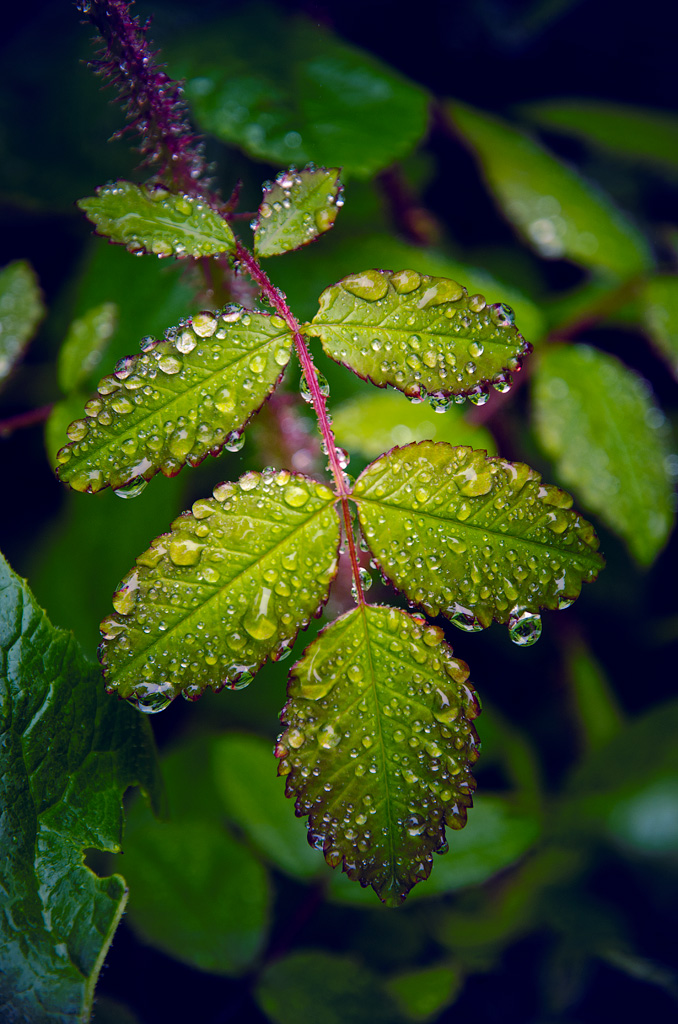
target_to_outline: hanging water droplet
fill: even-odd
[[[231,452],[237,452],[241,450],[245,443],[245,435],[236,431],[227,436],[224,442],[224,448]]]
[[[174,699],[176,695],[174,688],[169,682],[159,684],[147,684],[134,695],[127,698],[128,702],[144,714],[153,714],[158,713],[166,709]]]
[[[119,497],[125,499],[133,498],[139,496],[146,488],[148,481],[142,476],[135,476],[123,486],[115,489],[114,493]]]
[[[456,604],[453,606],[455,610],[449,617],[451,622],[458,628],[466,632],[477,632],[483,628],[482,624],[476,617],[471,610]]]
[[[504,327],[513,326],[515,323],[515,314],[511,307],[503,303],[499,303],[489,306],[492,320],[497,326]]]
[[[516,608],[512,613],[508,621],[510,639],[519,646],[529,646],[537,642],[542,632],[542,623],[539,615],[528,610],[523,610]]]

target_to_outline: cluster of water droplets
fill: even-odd
[[[512,373],[520,368],[522,358],[531,348],[516,329],[514,312],[505,303],[489,304],[481,294],[468,295],[467,290],[452,280],[422,275],[413,270],[389,271],[368,270],[350,276],[320,295],[320,311],[313,320],[329,354],[380,385],[391,384],[418,402],[428,395],[435,410],[443,413],[452,401],[467,399],[480,406],[488,399],[490,385],[502,392],[510,390]]]
[[[298,248],[332,227],[338,211],[344,204],[343,189],[339,181],[337,169],[318,168],[311,164],[299,172],[293,167],[280,173],[274,182],[265,182],[263,186],[263,200],[256,216],[250,225],[255,234],[255,252],[260,255],[270,255]]]
[[[472,723],[480,708],[468,680],[468,666],[454,657],[439,628],[398,609],[368,605],[363,614],[355,609],[325,629],[294,668],[283,716],[286,728],[278,743],[279,773],[288,776],[287,791],[297,796],[297,812],[309,816],[309,841],[323,852],[330,865],[342,863],[347,872],[391,902],[399,903],[417,879],[428,876],[433,852],[445,849],[445,827],[462,828],[475,784],[470,771],[478,755],[477,739]]]
[[[106,234],[126,244],[128,251],[135,255],[151,253],[159,257],[182,256],[204,257],[234,250],[234,238],[230,227],[205,201],[195,196],[172,193],[162,185],[139,186],[126,182],[118,182],[97,190],[96,198],[84,200],[79,204],[98,226],[106,229]]]
[[[299,629],[304,627],[325,600],[337,567],[339,527],[331,490],[315,481],[284,471],[247,472],[237,483],[217,484],[211,498],[199,500],[172,524],[171,533],[157,537],[119,586],[113,598],[114,613],[102,622],[101,658],[109,687],[149,712],[162,710],[179,693],[193,700],[206,689],[237,688],[248,684],[265,659],[285,656]]]
[[[471,632],[488,626],[493,619],[508,623],[511,640],[523,646],[536,642],[541,632],[539,608],[564,609],[577,598],[583,581],[592,581],[603,564],[596,552],[599,543],[591,526],[571,509],[572,498],[558,488],[542,485],[540,475],[524,464],[486,457],[484,452],[425,441],[389,452],[361,474],[354,490],[361,526],[381,572],[413,602],[434,615],[442,613],[461,629]]]
[[[218,312],[204,311],[168,330],[161,342],[151,337],[143,339],[140,354],[121,358],[112,374],[99,381],[98,394],[85,405],[85,418],[74,421],[66,431],[70,442],[56,454],[61,478],[77,491],[96,491],[109,484],[128,498],[142,492],[144,481],[159,471],[173,477],[186,462],[197,466],[207,454],[218,454],[224,446],[235,451],[242,445],[242,426],[274,388],[290,357],[292,339],[282,318],[248,311],[234,305]]]

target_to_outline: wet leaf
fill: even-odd
[[[353,958],[317,951],[302,951],[274,961],[262,972],[256,988],[257,1001],[269,1020],[279,1024],[298,1024],[302,1021],[312,1024],[400,1024],[402,1019],[388,993],[381,985],[378,977]]]
[[[641,564],[649,566],[665,544],[674,520],[671,483],[667,470],[667,448],[662,429],[666,419],[654,401],[647,382],[612,356],[586,345],[569,345],[549,350],[539,363],[534,379],[534,413],[536,429],[543,448],[555,462],[559,478],[574,489],[585,507],[598,515],[602,521],[625,541],[634,557]]]
[[[440,629],[395,608],[362,605],[325,628],[292,669],[287,702],[281,715],[286,728],[278,743],[279,773],[287,776],[286,795],[296,797],[296,814],[309,816],[309,839],[333,866],[341,865],[351,879],[372,887],[387,905],[400,905],[416,882],[429,877],[434,853],[445,850],[445,826],[463,828],[475,783],[470,771],[477,758],[477,738],[471,721],[480,711],[468,682],[468,667],[454,656]]]
[[[200,128],[227,142],[234,143],[255,158],[287,167],[291,163],[302,165],[312,161],[321,166],[340,166],[345,174],[367,178],[407,154],[427,130],[427,96],[425,91],[364,51],[347,44],[309,20],[273,10],[268,6],[249,4],[241,14],[207,26],[189,40],[184,32],[174,60],[170,50],[170,65],[174,76],[186,80],[186,94]]]
[[[538,610],[566,607],[578,597],[582,582],[594,580],[604,564],[593,527],[571,509],[572,498],[558,488],[543,485],[539,474],[523,463],[512,463],[469,448],[425,441],[393,450],[367,467],[358,479],[353,492],[362,531],[379,566],[390,581],[431,615],[442,613],[461,629],[473,630],[488,626],[494,620],[508,624],[513,641],[523,646],[537,641],[541,628]]]
[[[271,256],[296,249],[310,242],[333,226],[339,207],[343,204],[338,168],[319,168],[309,167],[297,172],[292,169],[281,173],[273,184],[263,189],[263,200],[259,208],[254,231],[254,252],[259,257]]]
[[[176,821],[160,822],[132,813],[126,834],[122,862],[130,890],[130,899],[127,919],[142,940],[174,958],[199,970],[221,975],[238,975],[247,969],[259,954],[266,939],[270,904],[270,895],[267,872],[251,852],[229,834],[216,816],[210,819],[196,815]],[[173,795],[170,779],[168,794],[171,805]]]
[[[164,340],[144,339],[141,355],[124,357],[113,372],[99,383],[98,394],[85,405],[86,418],[72,422],[67,432],[70,442],[57,454],[59,478],[77,491],[96,492],[109,485],[116,489],[127,486],[133,489],[159,472],[174,477],[185,463],[197,465],[209,454],[216,455],[241,432],[247,421],[274,389],[289,359],[293,339],[282,319],[229,306],[220,313],[203,312],[167,331]]]
[[[644,323],[651,338],[658,350],[668,363],[674,376],[678,378],[678,275],[659,275],[648,280],[641,295]]]
[[[57,372],[59,385],[62,391],[66,395],[85,384],[88,378],[98,365],[117,324],[117,306],[111,302],[106,302],[89,310],[71,323],[58,357]]]
[[[487,182],[501,208],[529,244],[545,258],[568,258],[587,267],[605,269],[621,277],[627,277],[646,269],[650,262],[648,246],[643,237],[604,194],[528,136],[506,123],[456,101],[447,106],[453,124],[471,146],[481,165]]]
[[[45,312],[41,294],[35,272],[27,261],[17,260],[4,267],[0,273],[0,387],[22,356]]]
[[[196,500],[192,510],[175,519],[170,533],[157,537],[122,582],[113,598],[115,613],[102,623],[101,659],[109,690],[132,700],[140,710],[150,713],[162,710],[180,693],[193,700],[207,688],[244,687],[267,659],[281,657],[325,600],[337,566],[339,523],[330,489],[307,478],[285,472],[246,473],[237,483],[223,483],[214,488],[214,498]]]
[[[496,450],[494,439],[487,429],[468,422],[460,408],[453,405],[446,409],[443,415],[436,415],[429,405],[410,403],[389,393],[373,392],[359,395],[338,406],[333,417],[333,426],[338,442],[352,452],[373,459],[392,447],[426,439],[469,445],[475,448],[482,448],[493,454]]]
[[[481,294],[469,296],[465,288],[453,280],[422,275],[412,270],[397,271],[368,270],[350,276],[325,290],[319,298],[320,310],[305,328],[307,334],[320,337],[325,351],[331,358],[381,387],[390,385],[412,397],[480,394],[492,382],[504,387],[510,380],[510,373],[520,368],[522,357],[532,349],[514,326],[514,311],[502,303],[488,305]]]
[[[3,815],[0,821],[0,844],[3,862],[3,913],[0,923],[3,968],[0,974],[0,1016],[7,1021],[27,1020],[50,1024],[89,1019],[95,981],[127,900],[126,882],[119,874],[100,879],[83,862],[86,849],[120,850],[123,818],[122,796],[130,785],[141,784],[159,803],[161,788],[150,731],[146,722],[130,708],[105,696],[97,669],[86,662],[70,633],[52,627],[27,587],[0,556],[0,685],[2,693],[2,738],[0,764]]]
[[[134,254],[148,253],[163,257],[184,255],[202,257],[235,251],[235,241],[231,227],[203,200],[194,196],[172,193],[161,186],[138,186],[128,182],[121,181],[98,188],[95,196],[79,200],[78,205],[97,228],[97,232],[115,242],[123,244]]]
[[[576,99],[556,99],[538,102],[523,107],[522,112],[539,126],[549,130],[576,137],[597,148],[602,147],[636,162],[667,167],[673,171],[678,170],[678,117],[671,112],[576,97]]]

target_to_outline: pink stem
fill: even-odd
[[[52,410],[53,404],[42,406],[0,421],[0,437],[8,437],[16,430],[32,426],[43,422],[47,420]]]
[[[237,245],[237,257],[257,284],[270,304],[286,323],[293,335],[295,347],[310,394],[328,456],[330,468],[335,482],[336,492],[341,501],[344,524],[359,605],[366,604],[360,580],[359,564],[350,512],[347,499],[351,492],[347,483],[337,455],[335,439],[326,408],[326,400],[320,388],[317,371],[300,329],[299,323],[292,313],[282,292],[274,286],[251,253],[238,240]]]

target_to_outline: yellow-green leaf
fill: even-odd
[[[338,168],[322,168],[308,167],[301,171],[291,169],[280,174],[273,183],[263,187],[263,199],[254,223],[254,250],[256,255],[262,257],[275,255],[293,250],[309,243],[320,234],[329,230],[333,225],[339,209],[343,204]]]

